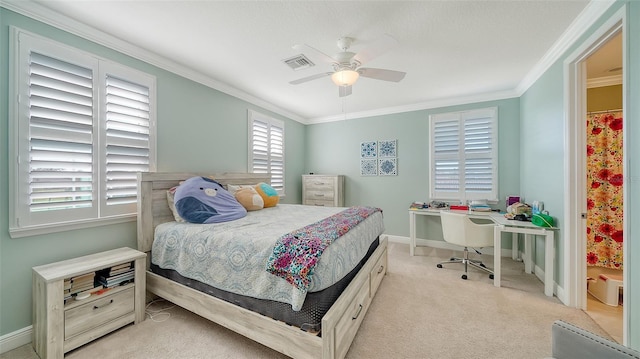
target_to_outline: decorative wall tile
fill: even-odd
[[[360,157],[364,159],[365,158],[377,158],[377,142],[375,141],[369,141],[365,142],[361,142],[361,153]]]
[[[386,140],[382,141],[378,141],[378,157],[381,158],[393,158],[397,157],[397,144],[396,140]]]
[[[375,159],[361,159],[360,162],[361,172],[361,176],[376,176],[377,174],[377,160]]]
[[[378,174],[381,176],[393,176],[397,175],[397,159],[395,158],[386,158],[382,159],[379,159]]]

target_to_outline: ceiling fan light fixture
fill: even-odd
[[[331,78],[334,83],[339,86],[350,86],[354,84],[360,76],[358,72],[350,69],[338,71],[332,74]]]

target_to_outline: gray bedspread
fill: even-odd
[[[273,300],[291,304],[293,310],[299,310],[302,306],[307,292],[299,290],[281,278],[266,272],[266,263],[273,250],[276,241],[280,236],[344,210],[339,207],[324,207],[280,204],[275,207],[249,212],[246,217],[229,222],[213,224],[198,224],[170,222],[157,226],[152,249],[152,262],[162,268],[175,270],[183,276],[202,282],[223,290],[255,298]],[[370,245],[384,230],[382,214],[379,212],[372,215],[329,246],[322,255],[315,269],[308,292],[319,291],[332,285],[350,272],[365,255]]]

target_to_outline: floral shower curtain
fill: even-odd
[[[623,262],[623,151],[622,111],[589,114],[587,120],[587,256],[587,265],[596,266],[623,270]]]

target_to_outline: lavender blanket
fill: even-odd
[[[267,271],[282,278],[300,290],[306,291],[309,287],[314,269],[324,250],[334,241],[342,236],[372,214],[382,210],[378,208],[357,206],[346,209],[329,217],[284,235],[278,239],[267,263]]]

